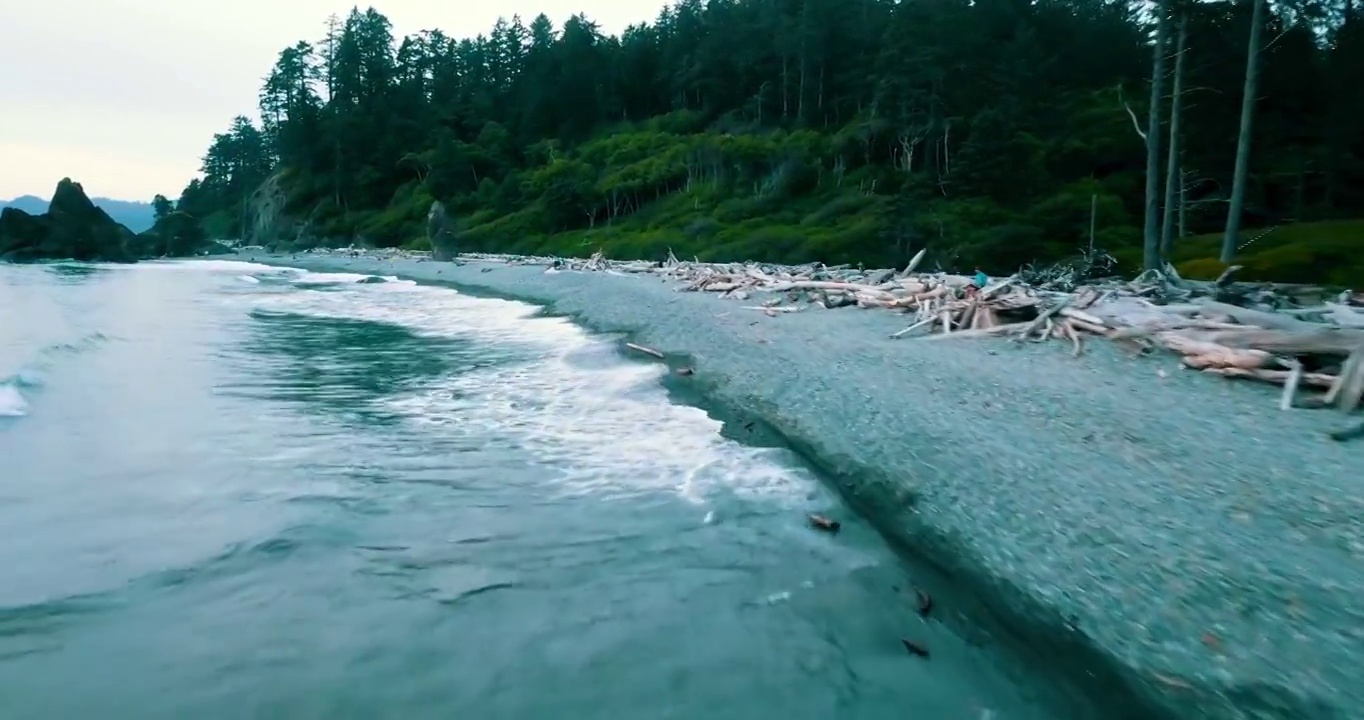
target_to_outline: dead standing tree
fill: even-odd
[[[1220,259],[1223,263],[1230,263],[1235,255],[1242,216],[1247,183],[1256,95],[1258,90],[1259,58],[1262,42],[1263,18],[1266,0],[1253,0],[1253,6],[1248,45],[1245,77],[1238,140],[1231,193]]]
[[[1157,269],[1161,266],[1160,228],[1161,224],[1159,209],[1160,199],[1160,173],[1161,101],[1168,30],[1169,0],[1158,0],[1155,10],[1155,20],[1156,24],[1153,50],[1152,73],[1147,128],[1143,135],[1147,150],[1146,167],[1144,228],[1143,237],[1143,267],[1148,270]]]
[[[1188,33],[1188,8],[1180,8],[1179,15],[1175,65],[1170,103],[1171,109],[1169,128],[1169,146],[1164,193],[1163,221],[1161,231],[1161,253],[1167,258],[1172,250],[1175,227],[1176,203],[1182,218],[1183,208],[1183,178],[1180,158],[1181,148],[1180,126],[1182,113],[1182,98],[1186,50]],[[1179,233],[1183,234],[1183,225],[1181,221]],[[1179,196],[1175,196],[1178,188]]]

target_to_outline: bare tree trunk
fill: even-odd
[[[1188,29],[1187,10],[1181,10],[1179,24],[1175,65],[1171,98],[1171,111],[1169,129],[1169,146],[1164,193],[1163,216],[1161,235],[1161,246],[1163,256],[1168,258],[1172,250],[1174,230],[1176,188],[1179,181],[1180,163],[1180,123],[1182,111],[1182,90]]]
[[[1182,163],[1179,172],[1178,224],[1177,233],[1181,239],[1187,236],[1187,181],[1188,175],[1187,171],[1183,168]]]
[[[1162,91],[1168,28],[1169,0],[1160,0],[1156,9],[1156,31],[1154,43],[1151,87],[1147,127],[1145,140],[1147,152],[1146,170],[1143,263],[1144,269],[1157,269],[1160,265],[1159,195],[1160,191],[1160,108],[1163,97]]]
[[[783,50],[782,65],[782,118],[785,119],[789,117],[789,107],[787,91],[788,85],[788,70],[789,62],[787,56]]]
[[[328,105],[332,106],[333,160],[333,194],[335,203],[339,209],[343,206],[341,186],[341,152],[339,110],[339,104],[335,100],[337,82],[336,71],[336,55],[339,40],[338,36],[339,18],[334,14],[328,17],[327,26],[326,51],[326,81],[328,96]]]
[[[1266,0],[1254,0],[1248,46],[1242,108],[1232,188],[1220,260],[1224,263],[1230,263],[1234,258],[1240,229],[1247,183],[1256,95],[1258,90],[1259,58],[1263,23],[1262,18]]]
[[[821,119],[824,126],[828,126],[827,116],[824,105],[825,85],[825,61],[821,57],[818,84],[817,106],[821,114]]]
[[[1097,227],[1097,193],[1091,195],[1091,205],[1089,235],[1089,252],[1092,254],[1094,250],[1096,229]]]

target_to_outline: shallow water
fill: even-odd
[[[673,402],[660,384],[663,367],[621,358],[613,338],[592,335],[530,306],[406,282],[358,283],[362,276],[321,274],[229,262],[187,262],[128,266],[0,266],[0,534],[0,702],[6,716],[32,718],[444,717],[685,718],[1048,718],[1073,716],[1072,705],[1010,655],[915,612],[914,574],[789,452],[738,445],[702,410]],[[802,522],[812,509],[848,520],[838,537],[811,532]],[[931,647],[931,660],[907,655],[902,636]]]

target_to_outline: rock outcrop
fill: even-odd
[[[83,261],[129,262],[136,260],[136,235],[92,203],[79,183],[66,178],[58,184],[46,214],[34,216],[11,207],[0,212],[0,259],[19,262],[47,259],[72,259]]]
[[[453,261],[457,253],[454,233],[449,227],[448,217],[444,205],[439,201],[433,201],[427,220],[427,236],[432,252],[434,261]]]
[[[136,255],[140,258],[175,257],[231,253],[231,248],[208,239],[200,223],[193,217],[183,212],[175,211],[157,219],[153,227],[147,231],[137,236],[137,244]]]
[[[118,223],[89,199],[81,185],[65,177],[58,185],[46,213],[36,216],[11,207],[0,211],[0,261],[27,262],[51,259],[69,259],[88,262],[135,262],[140,259],[167,256],[184,256],[205,254],[224,247],[207,240],[197,221],[184,213],[174,212],[157,220],[153,228],[139,235]]]
[[[282,243],[292,244],[297,242],[303,230],[297,221],[286,213],[287,196],[283,184],[283,171],[271,174],[249,197],[246,203],[246,221],[242,231],[242,242],[256,245],[275,246]]]

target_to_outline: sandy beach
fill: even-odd
[[[846,308],[764,316],[702,294],[675,292],[671,282],[599,272],[546,272],[544,267],[241,252],[235,259],[322,271],[401,276],[531,301],[602,332],[620,332],[696,371],[685,380],[732,416],[761,418],[815,462],[893,542],[941,567],[1025,639],[1126,690],[1115,703],[1138,701],[1159,718],[1364,718],[1364,446],[1324,439],[1342,418],[1326,411],[1278,410],[1274,388],[1208,377],[1181,367],[1176,356],[1130,357],[1108,343],[1096,342],[1078,359],[1063,346],[979,338],[928,342],[888,339],[905,321],[892,313]]]

